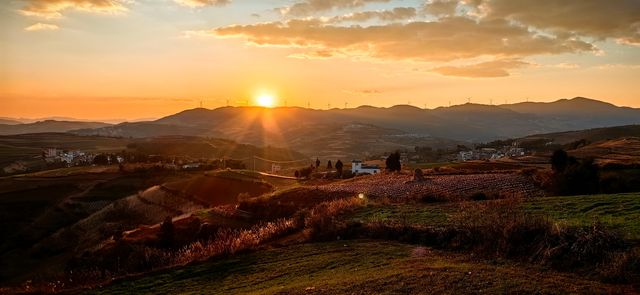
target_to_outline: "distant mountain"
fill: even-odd
[[[0,118],[0,124],[5,125],[11,125],[22,124],[22,122],[8,118]]]
[[[528,102],[513,104],[500,105],[501,108],[509,109],[522,114],[532,114],[536,116],[538,121],[555,130],[571,130],[624,125],[640,123],[640,109],[636,109],[627,107],[619,107],[609,103],[582,97],[577,97],[572,99],[563,99],[553,102],[548,103]]]
[[[111,124],[116,124],[128,122],[143,122],[156,120],[158,118],[137,118],[133,119],[113,118],[95,120],[87,119],[83,119],[68,117],[52,116],[54,117],[34,118],[24,118],[0,117],[0,124],[20,124],[33,123],[41,121],[60,121],[83,122],[101,122]]]
[[[365,106],[349,109],[318,110],[295,107],[285,107],[269,109],[257,107],[224,107],[212,110],[201,108],[188,110],[150,122],[127,123],[95,129],[76,130],[77,134],[140,137],[167,135],[193,135],[226,138],[240,142],[264,146],[269,145],[291,147],[311,155],[327,154],[350,155],[354,152],[362,154],[432,145],[451,146],[461,142],[479,142],[544,133],[619,125],[640,124],[640,109],[619,107],[592,99],[575,98],[569,100],[565,99],[550,103],[525,103],[496,106],[492,105],[466,104],[429,110],[407,105],[399,105],[388,108]]]
[[[67,121],[61,121],[47,120],[33,123],[19,124],[0,124],[0,135],[8,135],[32,133],[55,132],[66,132],[78,129],[83,129],[90,128],[92,129],[110,126],[110,124],[99,122],[89,122]]]
[[[611,140],[628,137],[640,137],[640,125],[624,125],[626,126],[621,126],[598,128],[573,131],[568,131],[552,133],[530,135],[519,140],[525,140],[544,139],[550,143],[562,145],[584,139],[589,142],[597,142]]]

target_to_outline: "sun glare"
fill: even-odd
[[[258,106],[267,107],[274,107],[276,102],[276,100],[274,96],[269,94],[263,94],[256,97],[256,103]]]

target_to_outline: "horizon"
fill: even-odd
[[[369,107],[387,109],[399,106],[407,106],[425,110],[435,110],[439,108],[444,108],[468,105],[489,106],[501,107],[501,106],[527,103],[536,104],[554,103],[561,101],[570,101],[576,99],[583,99],[610,104],[616,107],[639,109],[631,106],[618,105],[602,100],[580,96],[569,98],[564,98],[548,101],[537,101],[529,100],[514,102],[487,104],[481,102],[469,101],[463,103],[431,107],[422,107],[412,104],[396,104],[385,106],[381,106],[366,104],[350,107],[344,107],[318,108],[295,105],[286,105],[263,106],[257,104],[247,105],[223,105],[210,108],[204,106],[199,106],[178,110],[174,112],[156,117],[138,118],[116,118],[112,117],[98,118],[89,118],[73,117],[62,115],[54,115],[43,117],[13,117],[0,114],[0,119],[14,120],[24,123],[32,123],[46,121],[68,121],[91,122],[100,122],[114,124],[152,121],[183,112],[200,109],[204,109],[210,111],[226,108],[255,108],[274,109],[297,108],[309,110],[323,111],[334,110],[351,110],[363,107]]]
[[[87,0],[16,0],[0,7],[3,53],[0,57],[0,98],[4,104],[0,116],[34,118],[58,116],[97,120],[121,119],[158,118],[201,105],[211,108],[233,105],[256,105],[261,98],[268,98],[268,104],[315,108],[372,105],[379,107],[406,104],[428,109],[471,102],[489,105],[529,101],[550,102],[562,97],[591,97],[620,106],[640,108],[640,90],[636,86],[640,72],[640,37],[634,28],[640,21],[640,4],[632,1],[593,2],[569,1],[561,3],[527,1],[514,5],[495,0],[471,1],[369,0],[352,2],[303,0],[285,1],[175,0],[171,1]],[[548,12],[549,5],[556,5],[555,13]]]

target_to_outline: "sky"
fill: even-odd
[[[580,96],[602,100],[621,106],[640,107],[640,0],[426,0],[71,0],[4,0],[0,9],[0,116],[33,118],[59,116],[96,120],[154,118],[201,106],[208,108],[257,104],[264,97],[273,97],[275,105],[323,108],[367,105],[386,107],[402,103],[428,108],[466,103],[499,104],[526,101],[549,101]]]

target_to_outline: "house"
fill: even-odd
[[[186,164],[182,166],[182,169],[185,170],[192,169],[196,169],[200,168],[201,164],[199,163],[188,163],[190,164]]]
[[[474,152],[472,151],[460,151],[458,155],[458,160],[463,161],[473,160],[474,158]]]
[[[367,165],[362,162],[363,161],[357,160],[353,160],[352,163],[352,170],[351,170],[353,174],[376,174],[380,172],[380,167],[377,165]]]

